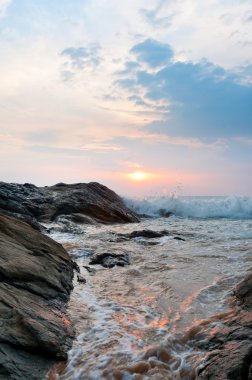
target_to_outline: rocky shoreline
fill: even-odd
[[[60,184],[50,187],[39,188],[30,184],[11,184],[0,182],[0,338],[0,380],[36,380],[43,379],[48,370],[55,361],[66,360],[67,352],[70,348],[74,337],[74,330],[67,316],[66,307],[72,288],[73,273],[75,265],[63,247],[42,233],[45,229],[41,223],[57,222],[63,219],[63,226],[68,222],[68,227],[77,223],[121,223],[138,221],[137,215],[125,207],[120,197],[106,187],[96,183],[70,185]]]
[[[104,186],[97,183],[67,185],[60,183],[54,186],[40,188],[30,184],[11,184],[0,182],[0,344],[0,380],[42,380],[49,369],[55,361],[65,361],[74,337],[74,329],[67,315],[67,303],[70,296],[75,265],[63,247],[44,234],[46,224],[63,231],[77,229],[79,224],[118,223],[139,222],[138,216],[124,205],[120,197]],[[252,380],[252,271],[249,269],[247,276],[234,289],[232,310],[228,313],[214,317],[210,320],[201,322],[190,330],[185,338],[194,349],[198,349],[206,354],[197,370],[196,380],[229,380]],[[141,236],[148,238],[166,236],[170,232],[165,230],[158,233],[149,229],[130,234],[121,234],[112,238],[121,241]],[[96,260],[105,260],[104,266],[109,268],[115,265],[129,265],[129,257],[100,256]],[[183,240],[179,235],[173,238]]]

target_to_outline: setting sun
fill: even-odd
[[[147,179],[148,179],[149,176],[148,173],[141,171],[137,171],[130,173],[127,175],[129,179],[133,180],[134,181],[143,181]]]

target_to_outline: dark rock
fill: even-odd
[[[252,271],[250,271],[247,275],[237,286],[235,290],[235,294],[238,299],[242,304],[243,306],[247,308],[252,309]]]
[[[86,279],[82,276],[81,275],[77,275],[77,281],[80,283],[86,283]]]
[[[83,266],[88,272],[91,276],[96,274],[96,270],[95,269],[88,266]]]
[[[173,213],[164,209],[160,209],[159,212],[159,216],[168,218],[169,217],[173,215]]]
[[[106,268],[111,268],[115,266],[122,266],[129,265],[130,263],[129,256],[127,253],[123,254],[103,253],[99,253],[101,254],[95,254],[91,259],[89,263],[91,265],[99,264],[105,267]]]
[[[124,236],[130,238],[130,239],[133,238],[141,237],[150,239],[154,238],[158,238],[169,235],[169,232],[165,230],[161,231],[154,231],[146,229],[144,230],[134,231],[129,234],[121,235],[120,233],[119,236]]]
[[[73,263],[63,247],[48,237],[35,230],[28,224],[20,220],[5,216],[0,216],[0,341],[1,345],[0,354],[0,378],[9,379],[38,379],[43,378],[44,372],[54,360],[65,360],[73,338],[73,331],[65,313],[65,304],[69,298],[72,287]]]
[[[31,352],[27,352],[20,348],[18,350],[7,344],[1,342],[0,349],[0,380],[35,380],[44,379],[45,375],[52,365],[52,360],[49,358]]]
[[[49,222],[54,221],[59,215],[72,215],[72,221],[78,223],[85,223],[92,224],[97,222],[106,223],[115,223],[138,222],[139,218],[136,214],[125,206],[121,198],[111,190],[101,184],[93,182],[87,184],[83,183],[73,184],[68,185],[63,183],[57,184],[55,186],[39,188],[30,184],[11,184],[0,182],[0,209],[5,213],[13,213],[35,218],[40,222]]]
[[[197,380],[213,379],[224,380],[247,380],[251,379],[252,367],[252,307],[251,298],[252,290],[251,271],[245,278],[245,279],[238,284],[234,291],[235,295],[240,302],[240,307],[237,307],[232,311],[221,316],[212,317],[212,321],[207,324],[203,324],[194,337],[194,345],[201,350],[206,350],[208,354],[200,366],[198,372]]]
[[[75,262],[73,262],[73,268],[76,272],[80,273],[80,269],[77,263]]]
[[[185,241],[186,240],[178,236],[175,236],[174,239],[177,240],[181,241]]]
[[[71,221],[71,222],[81,224],[89,224],[97,225],[97,223],[94,218],[92,218],[86,215],[77,213],[74,213],[74,214],[66,216],[65,214],[65,218],[69,218],[67,219]]]

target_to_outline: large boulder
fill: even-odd
[[[50,187],[39,187],[29,184],[11,184],[0,182],[0,209],[3,213],[15,215],[15,216],[25,218],[28,223],[32,224],[34,219],[43,222],[50,222],[55,220],[62,215],[72,215],[72,220],[82,223],[92,223],[92,221],[104,223],[115,223],[136,222],[139,220],[137,215],[132,211],[126,207],[121,198],[114,192],[101,184],[93,182],[87,184],[81,183],[67,185],[67,184],[60,183]]]
[[[56,360],[65,360],[73,338],[73,330],[66,314],[65,306],[71,292],[74,264],[62,246],[33,228],[23,221],[7,216],[0,215],[0,357],[0,379],[6,379],[23,380],[27,379],[36,380],[43,378],[48,367]]]

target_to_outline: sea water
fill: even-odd
[[[108,225],[83,225],[78,227],[78,233],[69,233],[53,232],[52,237],[62,243],[79,265],[81,274],[87,280],[86,284],[76,282],[69,305],[69,316],[76,329],[76,337],[66,366],[59,371],[56,366],[49,376],[50,379],[75,380],[101,380],[105,379],[128,380],[195,379],[204,353],[194,350],[188,333],[203,320],[209,320],[212,316],[229,311],[233,288],[244,276],[252,262],[252,197],[178,197],[173,196],[137,200],[126,200],[127,204],[138,212],[149,216],[142,219],[140,223]],[[90,255],[104,252],[121,254],[129,253],[131,265],[123,267],[106,268],[95,264],[96,274],[91,273],[84,267],[89,266]],[[124,234],[143,229],[170,232],[165,236],[153,239],[141,238],[121,239],[119,234]],[[173,213],[169,218],[160,217],[160,211]]]

